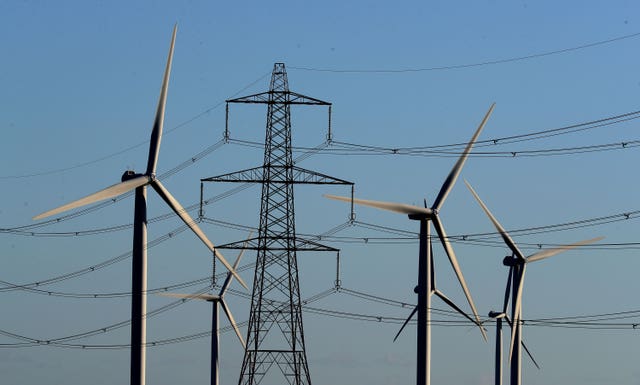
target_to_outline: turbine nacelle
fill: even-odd
[[[524,265],[526,262],[526,260],[523,260],[519,258],[514,257],[510,255],[509,256],[505,256],[502,262],[504,266],[511,267]]]
[[[129,180],[133,179],[140,176],[143,176],[143,174],[138,174],[134,171],[132,170],[128,170],[124,172],[121,177],[121,182],[125,182]]]
[[[499,319],[505,318],[507,316],[505,312],[501,312],[491,311],[487,314],[490,318]]]
[[[408,218],[412,220],[416,220],[420,221],[432,219],[433,216],[438,214],[435,210],[431,210],[433,211],[430,213],[418,213],[408,214]]]

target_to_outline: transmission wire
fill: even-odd
[[[320,68],[297,66],[289,66],[290,69],[306,71],[354,74],[389,74],[410,73],[447,70],[462,69],[492,65],[509,63],[527,60],[571,52],[608,44],[640,36],[640,32],[594,42],[572,47],[521,56],[502,59],[497,59],[480,62],[454,65],[416,68],[390,69],[342,69]]]

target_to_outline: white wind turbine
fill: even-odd
[[[511,385],[521,385],[521,357],[522,335],[522,298],[524,279],[526,270],[526,266],[530,263],[542,260],[571,249],[596,242],[605,237],[599,237],[570,244],[551,249],[541,251],[529,256],[525,256],[519,249],[510,236],[489,210],[469,183],[465,181],[466,185],[500,234],[505,243],[513,253],[513,256],[504,257],[503,264],[509,267],[510,282],[513,282],[512,298],[512,315],[510,348],[509,352]],[[506,304],[502,314],[506,315]],[[498,353],[496,353],[496,360],[498,357]],[[508,286],[506,295],[508,295]]]
[[[211,385],[219,385],[219,307],[221,306],[236,334],[243,348],[247,347],[235,320],[224,299],[224,296],[234,276],[229,271],[218,295],[206,294],[189,294],[167,293],[162,293],[159,295],[170,297],[186,299],[195,299],[204,300],[212,303],[212,324],[211,347],[211,376],[210,381]],[[232,269],[236,270],[245,250],[243,247],[234,264]]]
[[[131,327],[131,385],[141,385],[145,383],[146,341],[146,318],[147,256],[146,247],[147,239],[146,186],[150,185],[171,208],[202,241],[246,289],[247,286],[227,261],[216,249],[197,224],[180,204],[156,178],[156,169],[162,136],[165,108],[175,40],[177,29],[177,24],[173,30],[171,42],[158,104],[150,140],[147,168],[144,174],[137,174],[132,171],[127,171],[121,176],[123,181],[80,199],[35,216],[34,220],[45,218],[62,212],[118,196],[135,189],[135,201],[133,235],[132,264],[132,304]]]
[[[431,339],[431,296],[435,294],[451,307],[468,317],[462,310],[435,288],[435,273],[433,267],[433,260],[430,247],[431,229],[430,223],[432,222],[454,270],[475,318],[471,320],[478,325],[484,339],[486,340],[486,334],[483,328],[475,306],[452,247],[446,234],[439,215],[440,210],[446,198],[453,187],[477,139],[484,127],[496,104],[492,104],[479,126],[444,182],[432,207],[422,207],[398,203],[385,202],[357,199],[328,195],[324,195],[328,198],[357,204],[408,215],[409,219],[420,221],[420,234],[418,284],[415,291],[418,295],[418,303],[406,322],[417,312],[418,316],[417,327],[417,385],[430,385]]]
[[[496,319],[496,334],[495,357],[495,385],[502,385],[503,374],[502,361],[503,354],[502,353],[502,323],[504,319],[510,327],[514,327],[511,320],[507,313],[507,309],[511,293],[511,286],[513,275],[513,270],[510,268],[504,297],[502,312],[489,311],[489,317]],[[530,358],[535,366],[539,369],[541,368],[525,344],[522,341],[522,347]]]

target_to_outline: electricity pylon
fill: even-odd
[[[295,166],[292,157],[290,106],[296,105],[328,106],[330,115],[330,103],[290,91],[284,63],[274,63],[269,91],[234,99],[227,100],[227,118],[229,103],[267,104],[266,137],[264,147],[264,161],[263,166],[203,179],[202,182],[253,182],[262,184],[260,219],[258,237],[249,240],[248,249],[257,250],[257,255],[247,336],[247,342],[238,385],[256,385],[262,381],[270,370],[277,369],[290,385],[311,385],[305,345],[300,291],[296,251],[333,251],[337,250],[297,236],[295,231],[294,184],[337,184],[354,186],[351,182],[334,178]],[[221,248],[242,248],[244,241],[217,246]]]

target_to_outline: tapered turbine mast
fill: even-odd
[[[37,220],[100,201],[116,197],[135,189],[135,201],[133,235],[132,266],[132,304],[131,327],[131,385],[140,385],[145,384],[146,340],[146,305],[147,259],[146,247],[147,239],[146,186],[151,186],[166,203],[183,221],[236,278],[246,288],[246,284],[214,246],[197,224],[180,204],[156,178],[156,169],[161,142],[167,93],[177,29],[177,24],[173,30],[171,42],[150,141],[147,168],[144,174],[137,174],[132,171],[126,171],[122,176],[121,182],[89,195],[85,197],[35,216],[33,220]]]
[[[512,251],[513,255],[504,258],[503,264],[510,267],[510,279],[513,283],[512,298],[512,321],[509,355],[511,371],[510,370],[511,385],[521,385],[521,380],[522,313],[522,297],[526,267],[529,263],[542,260],[571,249],[596,242],[605,237],[599,237],[570,244],[551,249],[541,251],[529,256],[525,256],[520,250],[510,236],[489,210],[469,183],[466,180],[465,183],[483,210],[489,218],[507,246]],[[506,314],[506,304],[502,313]]]
[[[408,215],[409,219],[420,221],[420,234],[418,284],[415,291],[418,295],[418,303],[403,326],[404,327],[416,312],[418,314],[417,337],[417,385],[430,385],[431,305],[431,296],[434,294],[441,298],[444,302],[479,326],[482,336],[486,341],[486,334],[483,328],[469,290],[440,218],[439,212],[446,198],[453,187],[477,139],[493,111],[495,104],[492,104],[488,111],[458,160],[445,180],[432,207],[421,207],[398,203],[374,201],[326,195],[327,198],[344,201]],[[431,221],[434,226],[473,313],[472,319],[435,287],[435,272],[433,268],[433,258],[430,247],[431,229]]]
[[[162,293],[159,295],[170,297],[186,299],[195,299],[204,300],[212,303],[212,324],[211,347],[211,374],[210,381],[211,385],[219,385],[219,308],[222,308],[230,324],[233,328],[243,348],[246,348],[245,341],[229,308],[224,299],[224,296],[234,276],[229,271],[218,295],[204,294],[189,294],[167,293]],[[245,249],[242,249],[233,265],[233,270],[237,269]]]

